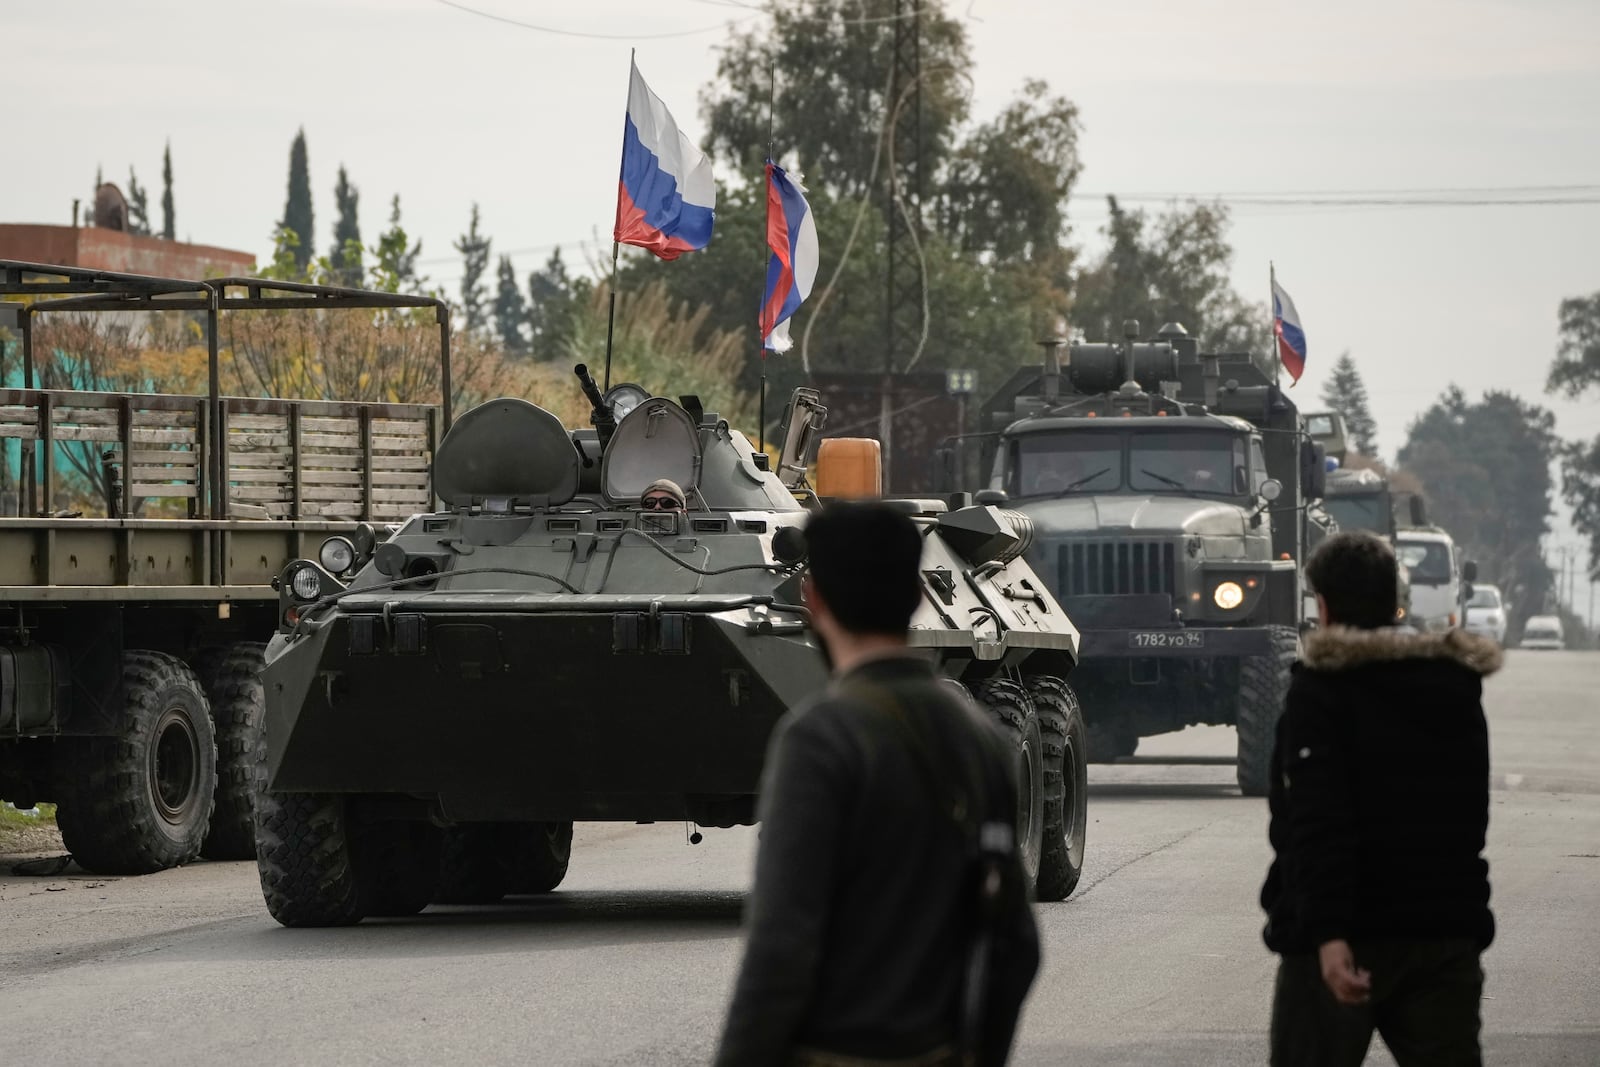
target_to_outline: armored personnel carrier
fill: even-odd
[[[574,820],[681,821],[711,828],[750,824],[768,736],[783,711],[823,685],[827,673],[798,592],[805,563],[806,454],[826,411],[804,390],[790,403],[777,472],[746,438],[690,396],[678,402],[623,385],[602,395],[580,365],[596,428],[569,430],[551,413],[519,399],[496,399],[461,416],[438,449],[432,469],[442,510],[413,517],[388,539],[331,540],[318,559],[291,562],[279,576],[281,630],[267,648],[265,725],[258,761],[257,846],[263,893],[272,916],[287,926],[352,924],[367,916],[413,914],[433,902],[482,902],[555,888],[567,870]],[[993,713],[1014,741],[1020,776],[1019,831],[1024,859],[1043,899],[1065,898],[1081,873],[1085,831],[1084,730],[1075,698],[1063,679],[1077,661],[1077,631],[1023,557],[1032,533],[1026,517],[957,499],[900,502],[925,534],[924,601],[913,623],[912,642]],[[689,501],[683,512],[639,509],[641,491],[662,476],[679,482]]]
[[[1326,533],[1326,518],[1307,504],[1322,496],[1323,455],[1303,433],[1298,410],[1246,353],[1202,353],[1199,340],[1174,323],[1144,342],[1130,320],[1123,343],[1047,344],[1043,363],[1022,367],[983,409],[987,496],[1029,516],[1037,530],[1028,558],[1083,632],[1083,660],[1073,682],[1084,698],[1093,760],[1131,756],[1141,738],[1199,724],[1235,725],[1238,730],[1238,783],[1245,794],[1265,795],[1275,724],[1281,711],[1305,610],[1300,573],[1308,545]]]

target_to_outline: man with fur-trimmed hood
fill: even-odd
[[[1491,641],[1458,630],[1421,634],[1396,631],[1396,559],[1388,542],[1366,533],[1342,533],[1325,541],[1308,561],[1307,577],[1316,596],[1323,628],[1307,635],[1277,731],[1270,796],[1270,840],[1276,855],[1260,897],[1269,917],[1264,934],[1268,947],[1281,955],[1272,1013],[1271,1062],[1275,1065],[1360,1065],[1376,1028],[1399,1064],[1480,1064],[1481,953],[1494,936],[1485,846],[1489,802],[1487,725],[1481,705],[1482,678],[1500,667],[1500,651]]]

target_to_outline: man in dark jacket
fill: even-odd
[[[804,597],[836,677],[823,695],[793,709],[781,720],[770,745],[759,802],[761,837],[746,918],[748,941],[716,1062],[727,1067],[803,1064],[845,1067],[877,1063],[938,1067],[959,1064],[959,1001],[976,911],[972,863],[974,813],[1014,825],[1016,786],[1010,760],[996,729],[907,646],[907,626],[920,600],[921,537],[910,519],[882,505],[840,505],[816,515],[807,527],[809,570]],[[1031,910],[1021,894],[1007,913],[1002,959],[980,1064],[1002,1064],[1039,957]],[[1021,886],[1022,872],[1013,850],[1007,869],[1014,885]]]
[[[1390,626],[1396,614],[1396,560],[1388,542],[1365,533],[1344,533],[1324,541],[1306,566],[1324,627],[1306,636],[1277,732],[1270,797],[1270,839],[1276,855],[1260,898],[1268,913],[1265,943],[1282,956],[1273,1005],[1270,1059],[1274,1065],[1359,1065],[1376,1028],[1400,1066],[1480,1064],[1481,953],[1494,937],[1487,863],[1482,857],[1488,820],[1488,737],[1481,701],[1482,678],[1500,667],[1500,652],[1491,641],[1462,632],[1404,634]]]

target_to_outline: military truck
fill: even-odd
[[[1247,795],[1266,792],[1271,745],[1304,615],[1300,571],[1307,543],[1325,532],[1305,505],[1322,494],[1323,455],[1305,435],[1295,406],[1246,353],[1208,353],[1178,324],[1167,325],[1150,341],[1139,341],[1137,323],[1128,323],[1122,343],[1046,344],[1043,363],[1022,367],[983,407],[982,455],[989,473],[986,496],[1030,517],[1036,531],[1028,558],[1082,632],[1082,658],[1073,681],[1084,702],[1092,759],[1105,760],[1133,754],[1140,738],[1203,723],[1238,727],[1238,783]]]
[[[436,311],[445,379],[448,383],[448,309],[441,301],[252,279],[194,282],[5,260],[0,263],[0,319],[20,360],[22,388],[0,388],[0,458],[17,488],[0,526],[0,797],[22,807],[53,800],[63,841],[81,867],[102,874],[146,874],[196,858],[253,858],[253,758],[263,699],[257,677],[266,641],[279,626],[278,595],[270,585],[285,565],[335,536],[372,537],[371,528],[429,506],[433,495],[426,461],[448,418],[448,407],[225,397],[219,387],[218,319],[226,313],[418,307]],[[130,394],[38,388],[35,347],[43,315],[90,313],[132,323],[153,312],[192,317],[207,340],[210,390],[206,395]],[[69,477],[77,481],[76,505],[61,497]],[[80,355],[51,353],[51,366]]]
[[[393,536],[332,570],[311,557],[290,563],[280,576],[279,632],[268,646],[257,818],[260,873],[268,911],[285,926],[346,925],[368,916],[414,914],[432,902],[479,903],[556,888],[568,869],[574,820],[687,823],[695,829],[751,824],[768,735],[782,712],[826,683],[826,669],[799,593],[805,558],[807,451],[826,410],[807,390],[791,400],[776,472],[742,434],[692,396],[674,400],[622,385],[601,395],[582,365],[577,372],[593,406],[593,428],[570,429],[548,411],[520,399],[496,399],[464,415],[441,444],[432,467],[442,510],[415,515]],[[1032,532],[1027,517],[958,499],[897,501],[924,534],[923,593],[910,640],[1008,730],[1019,766],[1019,849],[1041,899],[1065,898],[1081,873],[1085,824],[1083,720],[1065,680],[1077,657],[1077,630],[1023,558]],[[685,512],[639,509],[641,491],[660,476],[678,481],[690,500]],[[818,459],[820,490],[833,452],[872,442],[828,441]]]

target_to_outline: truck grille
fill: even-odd
[[[1058,571],[1061,597],[1142,594],[1175,594],[1175,546],[1169,542],[1143,541],[1078,541],[1062,543],[1059,548]]]

